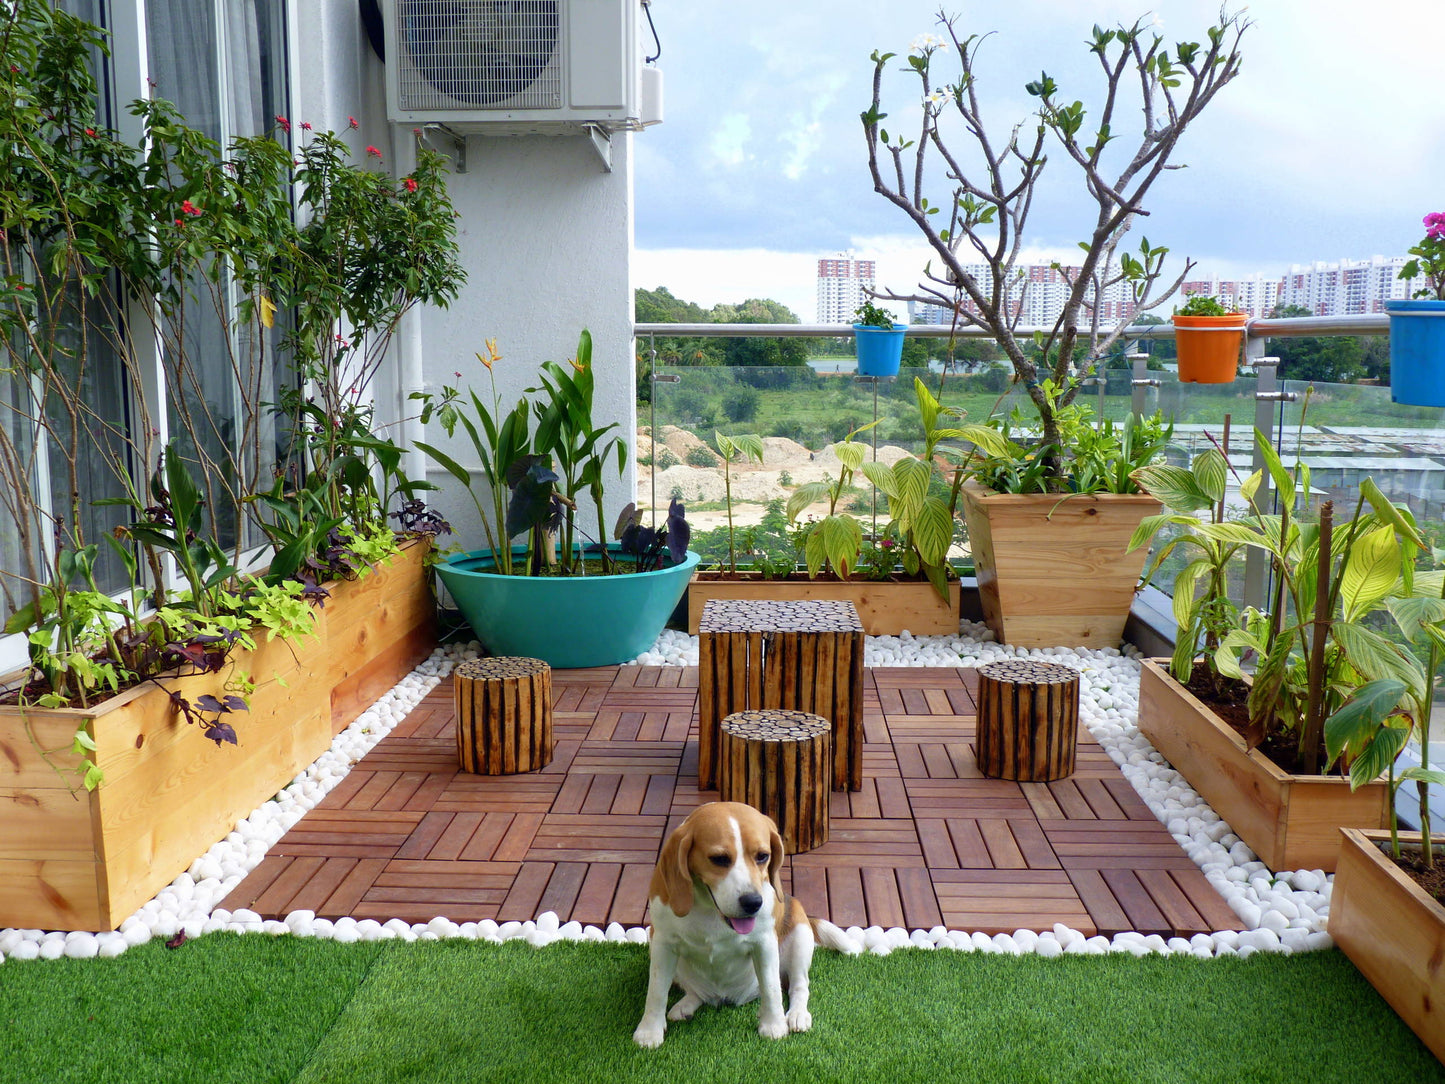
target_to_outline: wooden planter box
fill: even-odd
[[[1445,956],[1445,909],[1396,866],[1379,844],[1388,842],[1389,832],[1344,829],[1329,913],[1328,930],[1337,945],[1438,1059],[1445,1061],[1445,979],[1440,968]],[[1401,841],[1419,845],[1420,833],[1401,833]]]
[[[332,720],[375,688],[389,688],[430,650],[432,607],[421,567],[426,545],[414,544],[390,564],[355,582],[331,584],[332,598],[317,616],[316,636],[294,643],[259,639],[255,652],[237,652],[227,673],[164,679],[164,685],[193,700],[206,693],[222,695],[231,673],[244,673],[257,684],[246,711],[233,717],[239,745],[219,747],[172,710],[166,690],[148,682],[85,710],[0,707],[0,926],[60,930],[112,930],[264,801],[273,796],[328,747],[338,727]],[[81,759],[70,751],[73,735],[84,724],[96,742],[94,760],[104,773],[102,785],[87,794],[73,771]],[[424,593],[429,601],[424,617],[412,606]],[[38,750],[54,750],[48,763]]]
[[[1353,792],[1347,778],[1336,776],[1294,776],[1282,770],[1263,754],[1247,749],[1243,738],[1168,674],[1166,660],[1144,660],[1141,675],[1138,728],[1271,870],[1316,869],[1334,871],[1339,855],[1340,827],[1378,828],[1387,824],[1389,793],[1383,779]]]
[[[829,600],[854,602],[866,635],[897,635],[906,629],[915,635],[955,635],[959,631],[961,588],[958,580],[949,581],[947,603],[940,597],[931,583],[926,582],[806,579],[801,573],[797,579],[765,580],[755,573],[739,573],[737,578],[717,579],[718,573],[695,573],[688,587],[688,632],[697,634],[703,607],[708,600]]]
[[[1161,510],[1161,502],[1148,495],[1115,495],[999,494],[973,483],[962,488],[963,504],[985,620],[1000,642],[1021,647],[1113,647],[1119,645],[1147,553],[1145,549],[1125,554],[1133,531],[1142,519]]]

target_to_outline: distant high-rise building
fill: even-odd
[[[1281,304],[1304,307],[1315,315],[1339,315],[1383,312],[1386,300],[1408,298],[1422,284],[1414,280],[1405,281],[1398,278],[1400,270],[1407,261],[1406,257],[1387,257],[1375,256],[1368,260],[1343,260],[1332,263],[1318,261],[1308,265],[1292,265],[1282,282],[1278,299]]]
[[[864,290],[873,288],[875,281],[875,261],[856,259],[851,252],[819,260],[817,266],[817,324],[848,324],[854,321],[854,311],[868,297]]]
[[[1226,280],[1214,276],[1210,278],[1186,281],[1181,286],[1179,303],[1190,295],[1200,294],[1217,298],[1222,305],[1253,317],[1267,317],[1278,302],[1281,283],[1276,277],[1256,273],[1245,278]]]

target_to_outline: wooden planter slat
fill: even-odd
[[[1049,781],[1066,777],[1074,772],[1079,718],[1079,673],[1070,667],[1027,659],[1006,659],[980,667],[977,725],[977,761],[980,771],[987,777],[1023,781]]]
[[[1330,906],[1328,931],[1337,945],[1438,1059],[1445,1061],[1445,978],[1441,965],[1445,958],[1445,908],[1428,895],[1379,848],[1390,837],[1386,831],[1343,830],[1342,843]],[[1421,833],[1401,833],[1401,843],[1420,847]]]
[[[766,580],[741,574],[739,579],[712,579],[700,573],[694,575],[688,589],[688,611],[689,631],[697,635],[705,604],[712,600],[788,602],[806,600],[848,601],[854,604],[866,635],[897,635],[906,629],[916,635],[952,635],[958,632],[962,588],[956,579],[947,584],[948,599],[941,598],[930,582],[795,580]]]
[[[815,712],[834,724],[832,788],[856,790],[862,787],[862,697],[864,633],[851,604],[831,601],[749,603],[725,600],[708,602],[699,637],[699,786],[706,791],[717,786],[718,727],[723,717],[738,711],[774,708]]]
[[[0,707],[0,925],[61,930],[112,930],[322,753],[334,738],[335,677],[359,689],[358,673],[392,687],[434,643],[411,640],[401,655],[372,636],[346,636],[349,595],[366,584],[376,600],[425,591],[421,560],[426,546],[417,544],[358,582],[329,584],[333,599],[317,613],[316,634],[296,642],[270,641],[258,630],[256,651],[236,653],[229,671],[150,681],[84,710]],[[237,671],[257,682],[247,710],[230,716],[240,744],[217,746],[172,710],[167,690],[176,690],[193,702],[202,694],[225,695],[224,684]],[[84,725],[96,742],[94,758],[106,777],[96,792],[84,791],[73,771],[80,759],[69,751],[74,732]],[[334,664],[332,633],[340,631],[349,666]],[[57,750],[47,764],[26,732],[27,722],[42,749]],[[414,579],[413,589],[387,584],[396,577]],[[430,611],[423,625],[430,637]]]
[[[507,775],[538,770],[551,762],[554,747],[550,665],[540,660],[514,657],[491,657],[464,662],[453,671],[458,757],[462,770],[476,774]]]
[[[827,720],[807,712],[777,709],[767,709],[729,714],[720,726],[719,793],[723,801],[743,802],[767,814],[777,823],[787,854],[805,853],[828,840],[829,786],[831,779],[831,727]]]
[[[1388,823],[1388,785],[1380,780],[1353,791],[1348,778],[1340,776],[1298,776],[1285,772],[1257,750],[1249,750],[1243,738],[1168,675],[1165,660],[1143,660],[1140,685],[1139,730],[1271,870],[1316,869],[1333,872],[1340,850],[1339,827],[1378,828]]]

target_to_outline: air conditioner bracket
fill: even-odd
[[[596,124],[588,124],[584,126],[584,130],[601,161],[604,173],[612,173],[611,133]]]

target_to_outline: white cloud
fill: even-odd
[[[722,117],[709,142],[709,149],[716,164],[728,167],[740,167],[749,159],[748,146],[751,136],[751,125],[748,117],[740,113],[733,113]]]

